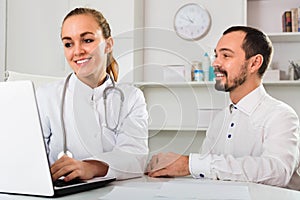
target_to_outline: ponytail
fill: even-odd
[[[118,64],[114,58],[111,52],[109,54],[108,52],[107,59],[107,63],[106,72],[115,79],[113,80],[116,81],[118,80],[119,68]]]

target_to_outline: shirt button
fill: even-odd
[[[230,138],[233,136],[230,134],[229,133],[227,137]]]
[[[233,127],[234,125],[233,121],[230,126]]]
[[[206,177],[203,175],[205,174],[200,173],[199,176],[202,178]]]

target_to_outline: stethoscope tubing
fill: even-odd
[[[70,73],[67,77],[64,83],[64,85],[62,95],[60,110],[60,117],[61,125],[63,136],[63,153],[66,154],[67,154],[67,142],[65,126],[64,119],[64,107],[66,92],[67,86],[69,82],[70,76],[71,78],[72,73]],[[58,157],[61,157],[61,155],[58,155]]]

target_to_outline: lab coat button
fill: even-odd
[[[202,178],[206,177],[203,175],[205,174],[200,173],[199,176]]]

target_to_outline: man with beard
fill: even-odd
[[[225,31],[219,41],[215,50],[215,61],[213,62],[216,78],[215,89],[221,91],[229,92],[229,105],[216,115],[209,127],[200,153],[192,153],[188,155],[181,155],[174,153],[161,153],[153,156],[147,167],[146,174],[151,177],[158,177],[167,176],[171,177],[191,175],[195,178],[203,178],[251,182],[298,189],[300,188],[300,178],[297,170],[299,166],[299,120],[295,111],[288,105],[269,96],[262,85],[262,78],[272,58],[273,47],[268,37],[258,29],[244,26],[233,26]]]

